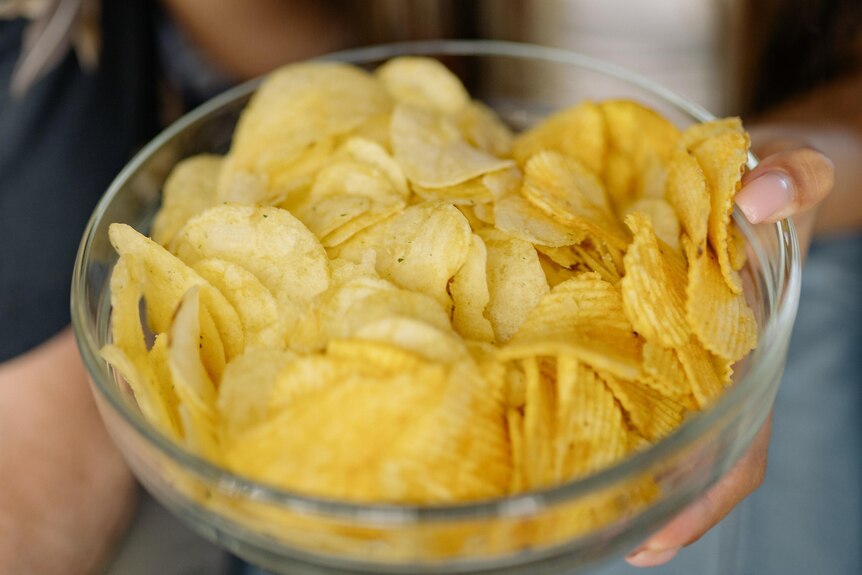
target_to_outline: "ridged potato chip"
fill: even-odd
[[[677,352],[671,348],[665,348],[658,344],[647,341],[643,347],[644,370],[645,374],[644,383],[666,397],[682,402],[686,397],[691,395],[691,385],[688,380],[685,369],[680,362]]]
[[[175,235],[188,220],[200,212],[216,204],[218,200],[217,191],[218,182],[224,160],[221,156],[203,154],[183,160],[177,164],[165,182],[160,209],[153,223],[151,235],[154,241],[167,247]]]
[[[667,201],[657,198],[641,198],[628,206],[623,214],[627,215],[636,212],[640,212],[649,215],[655,233],[658,239],[662,241],[675,251],[680,251],[680,223],[673,208]]]
[[[642,437],[653,442],[670,433],[682,422],[685,409],[683,405],[643,384],[638,382],[619,379],[607,374],[602,374],[601,378],[611,391],[625,412],[626,418]]]
[[[623,303],[620,290],[593,273],[583,273],[558,285],[532,309],[508,345],[500,351],[501,357],[508,359],[533,355],[569,355],[586,363],[624,378],[636,378],[640,375],[641,353],[642,343],[634,333],[631,324],[623,312]]]
[[[686,149],[678,149],[673,152],[668,167],[668,176],[666,182],[665,197],[677,214],[681,229],[690,239],[694,245],[701,248],[705,246],[707,239],[708,214],[710,213],[710,196],[706,186],[706,180],[702,170],[696,159]]]
[[[607,147],[607,138],[604,118],[598,105],[591,102],[584,102],[546,117],[541,123],[529,130],[515,137],[512,148],[513,157],[523,166],[533,156],[543,151],[554,151],[576,160],[585,166],[594,174],[601,174]]]
[[[538,488],[547,485],[553,481],[554,451],[556,440],[555,420],[556,404],[554,383],[542,377],[538,359],[534,356],[525,358],[521,362],[525,376],[524,433],[525,446],[523,476],[526,489]]]
[[[730,361],[740,360],[757,345],[757,322],[753,312],[747,303],[743,293],[734,294],[723,279],[719,263],[709,249],[698,249],[690,245],[686,248],[689,266],[686,306],[686,316],[690,329],[708,351]]]
[[[678,358],[690,383],[693,396],[700,410],[706,407],[724,390],[724,383],[715,368],[715,364],[712,357],[693,336],[687,343],[677,349]]]
[[[637,332],[648,341],[654,341],[666,347],[674,347],[684,344],[688,338],[688,328],[685,316],[685,285],[677,285],[668,269],[667,256],[661,251],[648,216],[640,212],[626,217],[626,222],[634,234],[634,239],[624,258],[625,274],[621,281],[623,305],[627,316]]]

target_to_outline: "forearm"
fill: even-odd
[[[779,148],[783,141],[806,143],[824,152],[835,163],[835,185],[832,193],[818,208],[815,233],[836,233],[862,229],[862,69],[855,74],[825,85],[770,111],[752,121],[754,138],[763,142],[776,142]],[[769,145],[762,152],[769,153]]]
[[[80,575],[92,573],[103,560],[128,520],[134,499],[134,481],[104,429],[87,385],[86,375],[70,331],[66,331],[24,356],[0,365],[0,517],[0,573],[38,573],[42,575]]]

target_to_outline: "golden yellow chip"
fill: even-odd
[[[514,165],[511,160],[501,159],[470,145],[463,137],[453,120],[429,111],[400,104],[392,113],[391,128],[391,138],[394,155],[411,183],[428,188],[442,188],[459,184],[488,173],[504,169]]]
[[[729,256],[729,227],[734,205],[734,197],[740,188],[743,171],[747,162],[749,142],[747,134],[741,130],[723,132],[713,137],[704,140],[695,146],[692,152],[703,170],[710,196],[710,207],[708,226],[708,239],[717,257],[724,278],[733,293],[742,293],[742,284],[739,275],[732,267]]]
[[[649,215],[656,237],[675,251],[680,251],[680,222],[670,204],[666,200],[655,198],[641,198],[628,206],[625,211],[625,215],[637,212]]]
[[[631,100],[610,100],[600,103],[599,107],[607,126],[607,134],[609,146],[631,158],[637,172],[644,173],[655,160],[664,166],[667,162],[680,137],[680,132],[673,124],[653,110]]]
[[[449,285],[449,292],[453,300],[452,328],[465,338],[489,343],[493,342],[495,337],[493,328],[485,313],[490,301],[490,296],[487,278],[487,251],[484,243],[478,235],[473,233],[467,257],[463,265],[453,277]]]
[[[466,261],[471,242],[471,230],[468,222],[454,206],[443,203],[425,203],[411,206],[388,220],[377,255],[377,270],[381,277],[388,279],[400,287],[429,295],[448,311],[452,306],[447,287],[450,280]]]
[[[221,201],[241,201],[245,203],[256,203],[286,193],[278,187],[284,185],[285,174],[295,179],[296,165],[306,153],[316,153],[324,158],[323,149],[315,149],[315,145],[359,127],[368,119],[387,111],[391,104],[385,90],[366,72],[345,64],[327,62],[291,65],[273,73],[255,94],[239,121],[219,186],[219,193]]]
[[[634,333],[631,325],[623,312],[622,297],[619,290],[593,273],[583,273],[558,285],[534,307],[509,343],[500,353],[503,358],[515,358],[533,355],[570,355],[586,363],[624,378],[634,379],[640,375],[641,353],[642,343]]]
[[[656,441],[674,430],[683,420],[684,409],[683,405],[641,383],[619,379],[604,373],[601,377],[622,407],[626,415],[627,419],[640,435],[650,441]]]
[[[546,150],[555,151],[577,160],[595,174],[601,174],[607,147],[605,122],[599,106],[591,102],[584,102],[551,115],[531,129],[517,136],[513,142],[512,151],[513,156],[523,167],[532,156]]]
[[[643,353],[645,377],[642,382],[666,397],[682,402],[687,396],[691,395],[691,386],[676,351],[648,341],[643,345]]]
[[[493,155],[500,157],[508,157],[512,147],[513,135],[510,129],[497,115],[493,110],[481,102],[475,100],[460,110],[457,117],[457,121],[460,129],[470,144]]]
[[[400,316],[389,316],[363,326],[355,332],[354,337],[359,339],[382,342],[411,351],[429,361],[445,364],[449,364],[464,360],[468,356],[468,351],[462,339],[450,330],[442,330],[418,319]]]
[[[485,185],[483,175],[451,186],[431,188],[426,187],[416,184],[413,185],[414,192],[421,198],[426,201],[432,201],[441,200],[457,205],[474,205],[487,204],[493,200],[493,196],[491,192]]]
[[[729,117],[706,122],[693,124],[685,129],[682,133],[677,143],[677,149],[693,151],[695,147],[705,140],[730,132],[742,133],[743,129],[742,123],[739,117]]]
[[[746,239],[744,234],[735,222],[731,220],[728,230],[729,235],[728,246],[728,255],[731,267],[737,271],[741,270],[744,266],[747,260],[746,243]]]
[[[203,154],[186,159],[177,164],[165,182],[160,209],[153,223],[151,239],[166,247],[175,235],[189,219],[217,202],[217,185],[224,158],[219,156]]]
[[[486,316],[494,329],[495,336],[498,343],[506,342],[515,334],[532,309],[550,291],[536,251],[528,242],[509,236],[497,230],[482,230],[479,234],[485,243],[487,254],[487,279],[490,298],[486,311]]]
[[[639,212],[626,217],[626,223],[634,233],[634,239],[624,258],[625,274],[621,281],[623,305],[627,316],[636,331],[648,341],[654,341],[666,347],[680,346],[688,340],[688,328],[685,317],[685,286],[675,283],[666,263],[667,256],[662,253],[648,216]]]
[[[549,217],[541,210],[537,208],[520,195],[511,195],[496,201],[493,205],[493,221],[496,228],[512,236],[534,244],[552,247],[560,247],[580,243],[584,238],[586,233],[582,230],[569,228]]]
[[[665,196],[677,214],[682,231],[689,237],[695,246],[704,248],[707,238],[708,215],[710,212],[710,197],[706,185],[705,176],[696,159],[686,149],[679,149],[674,151],[668,166],[668,175]]]
[[[676,350],[681,364],[690,383],[692,392],[697,405],[701,409],[705,408],[723,391],[724,383],[721,377],[717,374],[712,356],[701,345],[693,336],[687,343]]]
[[[391,60],[378,68],[375,73],[391,96],[398,101],[414,106],[446,114],[454,114],[466,107],[470,101],[469,95],[459,79],[441,63],[435,59],[419,57],[399,57]]]
[[[220,383],[216,405],[221,422],[220,429],[221,437],[226,441],[240,434],[249,428],[262,422],[267,418],[272,390],[281,371],[297,357],[293,353],[280,349],[255,348],[247,350],[227,365]]]
[[[556,406],[554,381],[545,380],[540,372],[539,360],[535,357],[529,357],[521,360],[525,376],[525,397],[523,427],[525,447],[523,475],[526,488],[533,489],[547,485],[553,481],[554,447],[556,442],[555,421]]]
[[[507,409],[506,416],[507,430],[510,446],[512,466],[512,473],[509,491],[516,493],[526,490],[526,480],[524,476],[526,452],[526,442],[524,436],[524,417],[521,409],[511,407]]]
[[[732,362],[741,359],[757,345],[757,322],[753,312],[747,303],[743,293],[734,294],[723,279],[719,265],[710,249],[697,249],[690,245],[686,248],[689,265],[689,274],[686,305],[686,316],[690,329],[708,351]]]
[[[410,193],[406,178],[401,167],[382,145],[374,141],[360,137],[351,137],[340,146],[339,153],[374,170],[378,173],[384,175],[393,188],[398,194],[407,199]]]
[[[617,210],[626,206],[634,200],[637,193],[638,182],[634,164],[632,159],[620,151],[610,148],[606,155],[602,179],[612,205]]]
[[[524,183],[521,192],[531,203],[553,219],[566,226],[600,239],[619,249],[624,249],[628,243],[628,234],[621,226],[611,210],[606,193],[601,183],[592,173],[576,160],[551,151],[544,151],[531,157],[524,168]]]

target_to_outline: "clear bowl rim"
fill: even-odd
[[[97,334],[89,329],[88,310],[84,299],[87,283],[86,268],[97,225],[116,195],[147,159],[186,129],[254,91],[261,81],[262,77],[239,84],[190,111],[162,131],[130,160],[112,182],[91,215],[79,246],[73,272],[70,303],[73,329],[80,352],[95,387],[113,410],[151,446],[201,479],[214,484],[221,490],[300,512],[391,525],[403,525],[428,522],[528,516],[638,475],[663,458],[685,448],[748,397],[769,374],[764,372],[782,354],[782,328],[791,324],[796,312],[801,282],[801,259],[795,226],[789,218],[773,224],[778,240],[780,277],[776,287],[776,310],[763,327],[756,358],[749,371],[706,410],[694,414],[663,439],[594,474],[558,485],[507,496],[455,504],[429,505],[350,502],[296,493],[252,480],[209,462],[187,451],[157,431],[118,394],[109,368],[99,353]],[[427,40],[376,45],[331,53],[313,59],[359,64],[412,54],[507,57],[524,60],[538,60],[575,66],[615,77],[646,90],[699,121],[711,121],[716,117],[699,105],[635,72],[573,51],[530,44],[488,40]],[[659,513],[663,499],[649,508]],[[749,168],[756,166],[756,158],[750,153]]]

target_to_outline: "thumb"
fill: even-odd
[[[743,178],[743,188],[736,194],[735,202],[751,223],[774,222],[805,210],[812,207],[825,198],[831,190],[834,182],[834,166],[831,160],[820,152],[810,147],[800,147],[795,149],[778,151],[762,159],[758,166]]]

